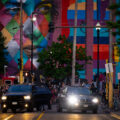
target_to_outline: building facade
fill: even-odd
[[[69,38],[73,42],[74,33],[74,27],[64,28],[56,28],[52,33],[49,28],[52,22],[55,26],[74,26],[75,10],[75,0],[23,0],[23,15],[22,19],[23,25],[23,37],[22,35],[23,43],[23,62],[24,70],[31,70],[31,46],[32,34],[33,36],[33,43],[34,47],[33,54],[33,69],[37,69],[38,65],[37,60],[37,53],[52,43],[52,41],[56,41],[57,37],[61,34]],[[20,57],[20,0],[0,0],[0,30],[6,38],[5,46],[7,47],[8,55],[6,58],[8,62],[7,73],[9,75],[16,75],[19,71],[18,64],[18,60]],[[98,21],[101,25],[101,26],[106,25],[106,21],[110,20],[110,12],[107,8],[109,5],[109,0],[78,0],[77,15],[77,22],[78,26],[96,26]],[[87,79],[90,83],[94,79],[94,75],[97,74],[97,53],[98,55],[97,47],[98,43],[97,38],[97,33],[96,28],[85,28],[79,27],[81,28],[77,28],[77,36],[76,34],[77,42],[77,46],[81,46],[86,48],[87,55],[92,56],[93,60],[84,70],[79,72],[80,78]],[[99,53],[99,73],[105,73],[105,64],[109,57],[109,33],[107,28],[100,28]],[[120,66],[119,61],[115,67],[115,73],[114,82],[118,82],[117,78],[117,74]],[[32,26],[32,14],[36,16],[37,20],[33,22],[33,29]]]

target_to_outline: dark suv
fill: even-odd
[[[86,112],[87,110],[91,110],[95,113],[97,113],[99,102],[99,100],[97,96],[92,95],[90,90],[88,88],[84,87],[70,86],[66,86],[65,88],[61,90],[60,94],[58,96],[58,100],[57,98],[58,104],[58,112],[62,112],[63,108],[69,110],[67,111],[75,110],[73,109],[78,110],[82,110],[82,112]]]
[[[44,104],[47,104],[49,109],[50,108],[51,108],[50,100],[51,98],[51,93],[49,89],[47,87],[43,86],[30,85],[26,85],[22,84],[23,85],[14,85],[10,86],[10,87],[6,93],[1,97],[1,102],[2,112],[7,112],[8,109],[10,109],[14,112],[16,112],[16,109],[25,109],[25,107],[27,111],[32,111],[34,107],[36,107],[38,111],[40,107],[40,106]]]

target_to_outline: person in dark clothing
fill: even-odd
[[[94,83],[92,83],[90,89],[93,94],[96,93],[97,90],[95,86],[94,87]]]

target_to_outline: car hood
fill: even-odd
[[[8,93],[4,94],[7,96],[21,96],[24,95],[22,96],[26,95],[30,95],[32,93],[28,92],[15,92],[17,93],[13,92]]]
[[[83,95],[73,94],[69,94],[66,96],[74,95],[81,99],[89,99],[87,98],[91,99],[96,98],[98,97],[91,95]]]

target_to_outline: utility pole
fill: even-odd
[[[109,74],[109,108],[113,108],[113,74],[111,71]],[[109,38],[109,63],[112,63],[113,62],[112,57],[112,29],[110,29]],[[110,21],[112,21],[112,11],[110,11]],[[110,0],[109,5],[112,5],[112,0]]]
[[[23,18],[22,20],[23,17],[22,12],[23,8],[22,4],[22,0],[20,0],[20,59],[21,63],[20,72],[20,84],[24,83],[23,82],[23,37],[22,39],[23,35],[23,20],[22,22]]]
[[[75,83],[75,73],[76,69],[75,71],[76,58],[76,39],[77,27],[76,29],[77,23],[77,0],[75,2],[75,17],[74,24],[75,28],[74,29],[74,33],[73,46],[73,50],[72,63],[72,80],[71,84],[74,85]]]

